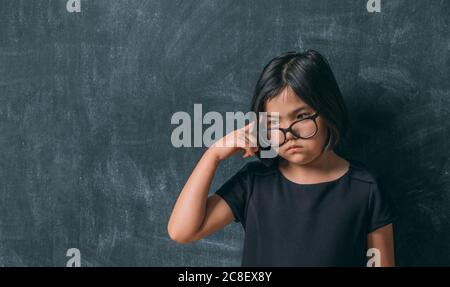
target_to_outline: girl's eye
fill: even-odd
[[[308,115],[303,113],[301,115],[300,113],[297,117],[297,119],[301,119],[307,117]]]

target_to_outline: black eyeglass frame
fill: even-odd
[[[289,132],[297,139],[301,138],[302,139],[308,139],[314,137],[317,133],[319,129],[317,124],[316,119],[319,115],[319,113],[316,113],[308,117],[292,122],[288,128],[280,128],[268,129],[268,131],[278,129],[282,131],[284,136],[284,140],[282,144],[279,145],[279,148],[280,147],[286,143],[287,136],[287,132]],[[307,137],[303,137],[298,135],[292,130],[292,126],[298,123],[299,122],[304,121],[306,120],[313,120],[314,124],[315,124],[316,130],[312,135]]]

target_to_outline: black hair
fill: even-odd
[[[325,57],[315,50],[308,50],[304,52],[288,52],[272,59],[264,68],[256,84],[251,104],[251,111],[256,112],[259,121],[259,112],[263,112],[266,101],[278,95],[282,90],[288,86],[294,91],[296,95],[317,112],[318,112],[328,127],[328,139],[321,152],[333,149],[346,134],[349,124],[349,119],[346,106],[342,95],[336,80],[328,62]],[[257,156],[263,163],[269,166],[279,161],[280,155],[272,159],[262,159],[258,151]]]

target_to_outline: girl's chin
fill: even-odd
[[[284,154],[280,156],[291,163],[299,164],[303,164],[308,162],[308,157],[303,153],[287,153],[289,154]]]

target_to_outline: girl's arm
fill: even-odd
[[[181,192],[176,202],[169,220],[167,228],[170,238],[179,243],[189,243],[195,241],[211,234],[229,224],[235,218],[229,206],[220,196],[216,195],[208,196],[209,189],[217,167],[221,161],[236,153],[240,150],[245,150],[243,157],[253,156],[258,148],[250,147],[249,142],[254,143],[254,138],[249,135],[249,131],[253,126],[252,122],[250,124],[241,129],[232,132],[221,139],[213,145],[205,152],[193,171]]]
[[[395,265],[394,245],[393,234],[393,228],[392,224],[389,224],[376,230],[368,234],[368,248],[377,248],[380,252],[380,267],[394,267]]]

